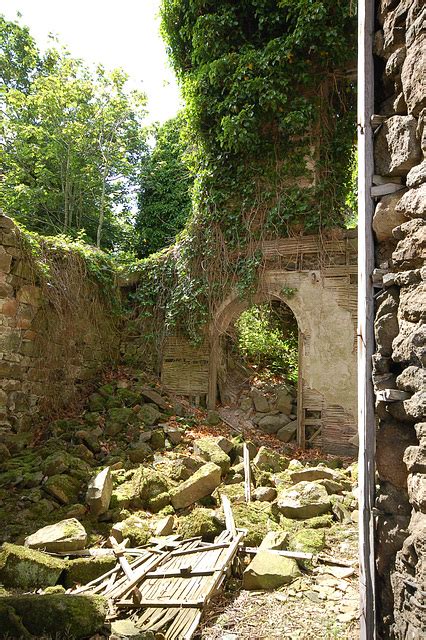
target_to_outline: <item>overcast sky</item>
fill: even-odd
[[[159,22],[158,13],[160,0],[0,0],[0,11],[9,20],[15,19],[17,10],[23,15],[21,22],[28,26],[39,47],[45,48],[48,42],[48,34],[52,33],[58,36],[61,43],[65,44],[73,55],[83,59],[89,63],[101,63],[107,68],[122,67],[130,77],[132,86],[143,90],[148,97],[149,120],[162,122],[175,115],[179,107],[180,101],[178,88],[173,73],[169,67],[164,44],[159,33]]]

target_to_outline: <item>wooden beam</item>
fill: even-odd
[[[374,268],[374,245],[372,227],[374,207],[371,193],[374,171],[372,116],[374,112],[374,73],[372,47],[374,31],[374,0],[359,0],[358,7],[358,201],[358,412],[359,438],[359,551],[360,573],[360,640],[374,640],[376,636],[376,615],[373,508],[374,500],[375,446],[375,426],[374,397],[371,366],[374,349],[374,333],[373,329],[374,315],[372,276]]]
[[[300,448],[305,449],[305,428],[303,404],[303,373],[302,369],[303,365],[303,352],[304,346],[303,335],[299,328],[298,333],[298,374],[297,397],[297,443]]]

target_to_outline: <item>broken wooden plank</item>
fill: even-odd
[[[226,530],[230,532],[233,537],[236,536],[236,532],[235,523],[229,498],[225,495],[221,495],[222,504],[225,520]]]
[[[119,601],[115,603],[118,608],[160,608],[166,608],[164,609],[173,608],[202,608],[204,604],[204,600],[186,600],[176,601],[168,599],[166,600],[142,600],[135,605],[135,603],[127,601]]]
[[[395,389],[386,389],[382,390],[376,392],[376,400],[383,402],[396,402],[406,400],[412,396],[409,393]]]
[[[244,474],[244,479],[245,499],[247,503],[251,503],[251,477],[250,458],[249,451],[246,443],[244,441],[243,448]]]

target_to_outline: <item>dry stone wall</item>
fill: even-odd
[[[375,336],[377,349],[373,359],[373,381],[375,390],[378,424],[376,460],[379,483],[377,497],[376,558],[379,632],[382,639],[420,639],[426,627],[425,602],[426,559],[426,425],[425,421],[426,309],[426,270],[425,266],[426,242],[426,99],[425,76],[426,48],[426,8],[421,0],[381,0],[377,4],[377,18],[374,45],[376,77],[374,128],[375,132],[374,158],[375,162],[374,192],[378,195],[373,222],[376,244],[375,250],[376,268],[374,275],[376,290]]]
[[[79,277],[62,284],[50,285],[59,295],[56,305],[52,301],[52,297],[45,294],[50,284],[42,284],[35,274],[31,259],[23,246],[19,230],[11,219],[0,214],[0,434],[26,429],[47,409],[51,410],[64,405],[75,395],[79,382],[90,379],[105,365],[115,361],[118,350],[118,335],[115,328],[116,321],[111,315],[111,306],[103,297],[99,288],[81,272]],[[52,278],[60,278],[60,263]]]

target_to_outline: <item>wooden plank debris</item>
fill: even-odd
[[[246,443],[244,443],[243,446],[244,475],[245,501],[249,504],[251,501],[251,476],[250,459],[249,450]]]
[[[124,615],[131,615],[142,634],[147,631],[161,632],[166,640],[191,639],[200,623],[204,608],[213,595],[218,591],[231,570],[231,566],[241,547],[246,531],[236,528],[230,501],[226,496],[222,496],[222,504],[227,528],[211,543],[204,542],[199,538],[180,540],[177,535],[150,540],[152,547],[126,549],[123,544],[118,545],[116,539],[110,538],[111,551],[117,558],[118,562],[116,567],[85,586],[68,591],[72,593],[96,593],[107,598],[109,605],[109,621]],[[127,560],[132,554],[136,557],[131,561]]]

